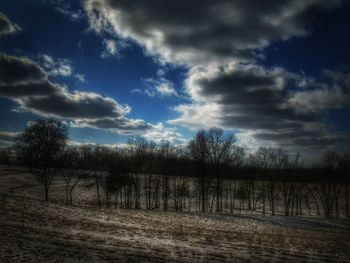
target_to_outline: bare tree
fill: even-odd
[[[350,169],[350,154],[348,153],[349,154],[343,153],[339,162],[339,169],[341,170],[341,174],[345,183],[344,187],[345,197],[345,205],[346,217],[350,217],[349,197],[349,185],[350,177],[349,179]]]
[[[189,151],[190,156],[195,163],[198,167],[199,174],[200,178],[200,195],[201,211],[205,213],[207,207],[206,202],[207,198],[206,193],[206,180],[205,167],[206,163],[208,160],[208,138],[207,133],[205,130],[201,130],[199,131],[198,131],[194,138],[190,141],[188,145]]]
[[[109,193],[104,186],[106,182],[105,182],[108,170],[115,157],[114,154],[116,153],[111,148],[104,146],[96,145],[91,152],[91,156],[92,158],[89,166],[93,170],[94,174],[96,189],[97,203],[100,208],[102,202],[101,201],[101,189],[104,190],[105,198],[105,205],[109,207]]]
[[[332,176],[335,170],[338,166],[340,159],[340,155],[334,151],[326,151],[321,159],[321,165],[323,170],[326,174],[323,180],[320,184],[318,188],[316,188],[317,192],[322,204],[324,212],[324,217],[328,217],[332,216],[333,205],[335,202],[336,209],[336,213],[337,217],[339,216],[338,203],[339,194],[341,191],[342,185],[337,186],[337,185]]]
[[[285,178],[282,178],[282,182],[281,186],[282,190],[284,205],[284,215],[288,216],[293,213],[292,203],[294,204],[293,200],[296,198],[299,200],[299,210],[301,211],[302,190],[306,187],[308,187],[306,183],[306,185],[288,181],[292,175],[289,175],[290,171],[295,172],[303,166],[300,154],[296,153],[292,160],[288,160],[287,156],[280,158],[281,165],[288,169],[285,174]],[[307,206],[310,212],[310,208],[307,195],[305,195],[305,201]],[[278,169],[283,168],[279,165],[276,165]]]
[[[34,172],[40,183],[44,186],[45,200],[49,201],[49,189],[57,170],[59,156],[65,147],[68,134],[67,128],[61,121],[53,119],[49,119],[47,120],[39,120],[30,124],[18,139],[17,139],[15,147],[18,157],[26,164],[32,168],[34,168]]]
[[[156,155],[157,151],[155,141],[151,141],[147,143],[147,148],[145,158],[145,173],[146,171],[145,181],[144,185],[145,189],[146,209],[152,209],[152,204],[153,182],[156,165]]]
[[[234,145],[233,144],[230,151],[229,162],[234,170],[236,171],[244,165],[246,157],[246,153],[245,148]],[[234,196],[232,186],[232,179],[230,176],[229,183],[229,189],[230,207],[230,211],[232,214],[234,207]],[[254,204],[254,183],[252,180],[252,184],[253,202]]]
[[[147,150],[148,144],[147,140],[142,137],[131,137],[128,141],[128,145],[129,155],[131,159],[130,166],[131,164],[131,169],[134,174],[135,199],[134,197],[135,203],[134,205],[136,209],[142,208],[141,207],[141,203],[140,174],[144,172],[145,171],[146,159]]]
[[[0,163],[3,164],[10,164],[11,162],[11,148],[9,147],[5,147],[7,148],[0,148]]]
[[[61,163],[63,170],[64,168],[63,173],[62,175],[64,179],[66,184],[65,188],[66,192],[66,204],[72,205],[73,201],[73,192],[80,180],[83,176],[82,172],[78,170],[80,168],[81,164],[81,156],[80,156],[78,148],[69,148],[64,151],[62,156],[61,159]]]
[[[234,142],[235,142],[235,138],[233,134],[225,134],[223,130],[215,128],[211,128],[207,133],[208,141],[208,159],[210,163],[214,170],[216,177],[216,211],[222,211],[222,178],[223,174],[222,174],[224,166],[228,164],[230,156],[229,153]]]
[[[173,165],[173,161],[176,157],[176,153],[175,149],[171,145],[169,141],[163,141],[160,146],[159,151],[160,172],[163,177],[163,209],[166,210],[168,209],[168,202],[170,193],[169,178],[170,175],[172,171]]]
[[[268,197],[270,204],[270,208],[272,215],[275,215],[275,200],[278,194],[276,187],[276,183],[275,172],[287,167],[288,161],[288,155],[279,148],[275,148],[267,147],[269,148],[261,147],[258,149],[257,156],[261,166],[268,177],[269,181],[269,192]]]
[[[265,173],[266,173],[271,165],[271,162],[268,148],[260,147],[256,153],[256,155],[255,153],[257,165],[260,169],[261,167]],[[263,213],[265,216],[266,210],[266,184],[265,179],[263,179],[260,187],[261,191],[260,195],[262,200],[262,207]]]
[[[290,178],[289,171],[290,170],[294,172],[301,167],[300,156],[299,152],[298,154],[297,152],[293,159],[289,161],[286,165],[289,169],[285,174],[284,178],[282,178],[281,189],[283,195],[284,205],[284,215],[289,216],[291,212],[293,214],[293,207],[291,211],[290,212],[292,203],[294,201],[296,194],[300,188],[300,187],[297,183],[289,181]],[[306,198],[306,202],[308,206],[308,202]]]

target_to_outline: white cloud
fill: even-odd
[[[162,77],[164,77],[165,73],[166,72],[162,69],[158,69],[157,72],[157,76]]]
[[[131,90],[131,93],[135,93],[144,94],[150,97],[162,97],[160,98],[168,97],[172,96],[179,97],[179,95],[175,88],[173,83],[167,79],[163,77],[160,77],[156,79],[155,78],[151,78],[143,79],[143,82],[146,87],[145,89],[138,88]]]
[[[114,57],[118,55],[118,51],[117,42],[115,40],[109,39],[104,39],[103,41],[104,49],[101,54],[101,58],[103,58]]]
[[[187,141],[188,140],[184,138],[181,133],[178,132],[176,128],[172,128],[166,127],[161,123],[159,123],[153,127],[153,129],[148,130],[143,133],[142,136],[146,139],[156,141],[154,142],[159,143],[163,141],[168,141],[172,144],[177,145],[181,145],[186,143]]]
[[[172,86],[167,83],[165,83],[163,82],[156,86],[156,91],[163,96],[166,96],[177,95],[177,94],[175,90]]]
[[[45,70],[49,76],[59,76],[68,77],[72,75],[73,73],[73,68],[71,64],[71,61],[67,59],[61,58],[54,59],[54,58],[46,54],[43,54],[39,56],[40,61]]]
[[[201,129],[202,128],[206,129],[214,127],[223,127],[218,118],[220,115],[220,108],[218,104],[212,103],[194,103],[192,104],[184,104],[174,107],[174,110],[180,114],[180,117],[172,120],[167,121],[169,124],[183,126],[187,127],[193,130]]]
[[[71,21],[76,22],[77,22],[83,19],[84,17],[84,13],[80,10],[73,10],[66,8],[57,6],[55,9],[57,11],[63,15],[69,18]]]
[[[4,35],[12,34],[17,32],[21,30],[21,28],[17,25],[12,22],[7,16],[0,12],[0,37]]]
[[[79,81],[83,83],[85,82],[85,75],[80,73],[74,73],[74,68],[73,68],[71,60],[63,58],[58,58],[56,59],[49,55],[45,54],[41,54],[40,56],[39,54],[39,61],[42,66],[49,77],[51,76],[54,77],[60,76],[63,77],[69,77],[73,76],[75,78]]]
[[[75,74],[75,78],[81,82],[84,83],[86,82],[85,75],[86,74],[77,74],[79,73]]]
[[[319,112],[332,109],[339,109],[344,107],[350,105],[350,95],[345,93],[342,87],[335,85],[330,87],[326,86],[320,89],[310,90],[305,91],[296,93],[292,96],[288,102],[288,104],[300,112]]]

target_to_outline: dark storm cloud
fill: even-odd
[[[276,129],[289,127],[294,127],[300,121],[304,119],[310,119],[312,116],[304,116],[296,113],[291,109],[283,107],[283,103],[285,103],[289,96],[285,87],[277,87],[276,78],[282,77],[267,71],[262,73],[256,72],[251,69],[243,69],[225,73],[212,79],[204,79],[198,80],[197,85],[201,87],[199,95],[207,98],[211,98],[222,107],[223,116],[222,117],[223,122],[228,126],[253,129]]]
[[[148,123],[147,123],[143,120],[124,118],[126,117],[121,117],[119,118],[105,118],[93,120],[85,120],[77,121],[76,124],[79,127],[95,127],[101,129],[105,129],[117,131],[118,133],[125,134],[135,134],[149,130],[153,128],[154,128],[154,126]]]
[[[119,117],[123,115],[125,111],[124,107],[120,106],[113,99],[93,93],[79,92],[71,93],[64,87],[58,84],[53,83],[47,79],[46,73],[34,62],[26,58],[19,58],[2,54],[0,56],[0,95],[6,97],[16,99],[22,107],[44,115],[52,115],[65,118],[87,118],[110,117]]]
[[[307,34],[306,29],[315,18],[318,13],[336,5],[341,1],[335,0],[298,0],[294,1],[284,0],[277,1],[273,0],[263,1],[221,0],[216,1],[208,0],[196,0],[192,1],[182,0],[175,1],[153,0],[146,1],[140,0],[131,1],[127,0],[88,0],[85,5],[92,27],[98,32],[114,32],[123,37],[130,38],[145,46],[148,52],[159,55],[168,61],[189,64],[205,63],[209,61],[227,61],[233,58],[244,59],[250,59],[256,57],[257,49],[265,47],[272,41],[284,40],[294,36],[301,36]]]
[[[300,128],[301,129],[296,129],[293,131],[287,131],[283,133],[269,132],[261,132],[256,134],[255,137],[259,139],[266,140],[273,140],[286,141],[286,143],[291,142],[290,139],[293,138],[299,137],[304,138],[308,138],[311,136],[322,137],[326,136],[326,133],[322,130],[316,130],[308,131],[304,130]]]
[[[0,54],[0,96],[12,99],[18,103],[22,109],[28,110],[43,116],[50,116],[73,119],[75,121],[80,121],[85,120],[93,122],[100,118],[112,118],[124,121],[120,126],[125,130],[129,128],[132,130],[141,128],[145,128],[144,123],[137,122],[127,119],[124,115],[130,112],[130,108],[119,104],[113,99],[108,97],[104,97],[98,94],[90,92],[69,92],[67,88],[61,85],[49,81],[47,75],[39,65],[27,58],[21,58]],[[104,128],[118,129],[115,125],[111,127],[105,124]]]
[[[4,131],[0,130],[0,147],[9,146],[13,144],[18,137],[19,136],[21,135],[21,132]]]
[[[260,139],[266,141],[277,141],[279,145],[284,146],[289,146],[298,145],[306,147],[312,147],[335,146],[339,147],[341,146],[346,147],[350,147],[350,137],[348,134],[337,132],[329,133],[326,129],[318,128],[320,129],[306,130],[300,129],[296,129],[293,131],[287,131],[282,133],[268,132],[259,132],[255,134],[255,138]]]
[[[3,141],[15,141],[17,138],[21,133],[19,132],[3,131],[0,130],[0,140]]]
[[[178,119],[170,120],[171,124],[190,126],[191,120],[200,119],[196,116],[207,115],[208,117],[213,109],[217,109],[216,120],[216,125],[229,129],[234,129],[244,132],[250,131],[253,137],[261,141],[272,142],[285,145],[306,145],[307,141],[311,145],[324,140],[330,143],[335,143],[345,138],[341,136],[331,137],[324,125],[319,122],[325,110],[347,106],[350,100],[344,89],[340,88],[338,84],[324,84],[314,83],[309,87],[305,87],[306,80],[304,76],[290,73],[280,68],[267,69],[261,66],[235,63],[224,66],[195,67],[190,70],[186,85],[187,92],[194,100],[192,107],[181,106],[176,108],[181,115]],[[214,106],[205,108],[200,106],[196,107],[201,101]],[[207,126],[208,119],[202,124]]]
[[[288,90],[289,86],[298,86],[299,77],[278,68],[270,70],[257,66],[234,64],[226,67],[221,67],[215,71],[212,69],[193,69],[187,85],[188,90],[191,95],[195,97],[204,98],[208,101],[220,105],[221,111],[221,119],[224,126],[247,129],[276,129],[297,128],[303,125],[303,122],[315,121],[317,116],[311,113],[299,113],[293,108],[287,105],[288,101],[292,96]]]
[[[11,82],[11,83],[27,81],[25,82],[34,82],[38,80],[44,79],[46,76],[45,72],[34,62],[26,58],[19,58],[5,55],[0,53],[0,83],[6,83]]]
[[[0,12],[0,36],[15,32],[17,30],[17,26],[10,21],[7,16]]]
[[[62,89],[61,92],[56,92],[44,97],[38,96],[39,97],[21,98],[22,106],[28,109],[32,109],[33,111],[38,113],[57,116],[65,118],[83,118],[92,119],[104,117],[122,116],[125,112],[124,107],[120,106],[113,99],[101,96],[97,94],[81,92],[70,93]]]
[[[293,145],[309,146],[318,148],[329,147],[335,147],[339,149],[344,149],[349,150],[350,146],[350,136],[347,134],[337,134],[339,133],[331,134],[329,133],[323,136],[317,136],[301,137],[300,139],[300,136],[293,140]]]
[[[329,138],[324,125],[320,121],[320,116],[327,110],[346,106],[349,97],[346,91],[338,85],[316,84],[310,89],[307,87],[313,83],[304,76],[290,73],[280,68],[269,69],[255,64],[256,58],[264,56],[264,48],[277,41],[284,41],[293,37],[304,36],[308,34],[313,23],[318,19],[320,14],[338,6],[341,1],[318,0],[274,1],[221,0],[215,1],[208,0],[194,1],[181,0],[177,1],[151,0],[147,1],[137,0],[133,1],[123,0],[88,0],[85,5],[92,29],[102,35],[115,34],[125,39],[131,39],[144,47],[147,54],[155,55],[161,59],[171,63],[188,65],[189,71],[185,86],[192,103],[179,105],[174,109],[181,114],[178,119],[169,120],[169,124],[186,126],[194,129],[218,126],[228,129],[235,129],[243,133],[249,133],[257,139],[264,141],[284,142],[289,141],[300,145],[313,138]]]
[[[45,72],[34,62],[26,58],[15,57],[6,55],[0,53],[0,95],[5,97],[18,98],[25,96],[35,95],[39,96],[47,95],[53,92],[56,88],[47,80]]]

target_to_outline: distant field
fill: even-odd
[[[143,210],[107,209],[99,209],[84,202],[93,198],[93,190],[83,186],[90,182],[82,182],[74,195],[75,206],[64,206],[64,184],[58,180],[52,187],[52,203],[41,202],[41,187],[25,169],[17,167],[0,166],[0,246],[0,262],[108,262],[112,261],[121,262],[129,261],[170,262],[240,262],[244,261],[265,262],[281,261],[286,262],[350,262],[350,220],[343,219],[339,220],[331,219],[327,220],[315,217],[296,217],[251,215],[247,213],[241,215],[225,213],[220,214],[152,211]]]

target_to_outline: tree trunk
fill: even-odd
[[[69,205],[72,205],[73,200],[72,202],[73,199],[72,196],[73,190],[71,190],[69,194]]]
[[[282,185],[283,192],[284,204],[285,216],[288,216],[289,212],[287,201],[287,183],[283,182]]]
[[[68,206],[69,202],[69,180],[66,185],[66,190],[65,188],[66,192],[66,203]]]
[[[163,209],[166,210],[168,209],[168,195],[169,195],[168,191],[169,185],[167,184],[169,184],[168,180],[168,176],[166,176],[165,179],[165,183],[164,188],[165,186],[164,193],[164,204]]]
[[[252,210],[255,211],[255,185],[254,181],[251,182],[252,192]]]
[[[265,189],[265,183],[263,183],[262,197],[263,201],[263,206],[262,211],[263,209],[263,215],[267,214],[266,213],[266,207],[265,209],[266,204]]]
[[[76,182],[71,188],[69,194],[69,204],[72,205],[73,201],[73,196],[72,198],[73,192],[78,183],[77,180]]]
[[[49,201],[49,185],[45,185],[45,201]]]
[[[308,198],[305,194],[305,202],[308,210],[308,214],[310,217],[311,214],[310,207],[308,199]]]
[[[140,182],[138,174],[135,174],[135,186],[134,184],[135,190],[135,209],[140,209]]]
[[[334,197],[336,213],[336,218],[339,219],[339,200],[338,202],[339,196],[340,194],[342,189],[342,185],[341,184],[337,190],[336,184],[333,184]]]
[[[202,212],[206,212],[206,203],[205,186],[205,177],[203,173],[204,173],[202,168],[201,183],[201,199],[202,203],[201,210]]]
[[[221,179],[217,178],[216,191],[216,212],[219,212],[220,210],[220,180]]]
[[[346,213],[346,217],[350,217],[349,200],[349,196],[348,189],[349,187],[348,183],[345,187],[345,199]]]
[[[230,196],[230,212],[233,213],[233,200],[232,185],[232,181],[230,178],[229,185],[230,189],[229,187]]]
[[[272,216],[276,215],[275,214],[275,209],[274,198],[275,200],[274,195],[275,186],[273,181],[271,181],[270,184],[270,194],[271,204],[271,208]]]
[[[99,177],[96,171],[95,172],[95,176],[96,188],[97,200],[98,198],[97,203],[98,207],[101,207],[101,203],[100,192],[99,181]]]
[[[320,215],[320,211],[316,196],[314,194],[311,188],[307,185],[308,190],[309,188],[309,192],[310,192],[313,199],[315,203],[316,207],[317,215]]]

